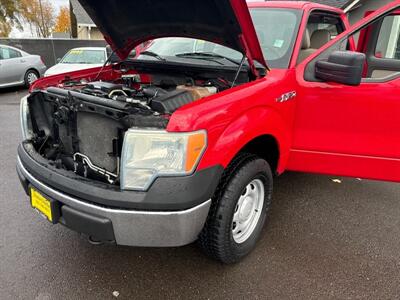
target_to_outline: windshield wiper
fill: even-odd
[[[156,53],[151,51],[144,51],[139,54],[142,55],[153,57],[161,61],[165,61],[167,60]]]
[[[178,57],[198,59],[224,59],[236,65],[240,65],[241,63],[233,59],[226,56],[221,55],[213,52],[190,52],[186,53],[183,53],[177,54],[174,56]]]

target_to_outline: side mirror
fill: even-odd
[[[360,85],[362,79],[363,71],[366,60],[365,54],[356,52],[348,51],[334,51],[329,57],[327,61],[324,60],[316,62],[315,75],[317,78],[327,82],[332,82],[341,83],[347,85],[356,86]]]
[[[61,58],[57,58],[56,63],[57,61],[57,64],[61,62]]]
[[[134,50],[132,50],[128,57],[128,59],[135,59],[137,55],[137,52],[135,48]]]

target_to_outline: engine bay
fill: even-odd
[[[166,74],[158,71],[150,74],[142,75],[125,69],[116,80],[67,80],[55,87],[49,87],[44,90],[33,91],[28,100],[29,112],[33,135],[31,139],[34,149],[52,165],[57,168],[67,170],[86,178],[114,185],[119,185],[121,155],[125,132],[130,128],[166,129],[171,115],[181,107],[199,100],[216,94],[232,87],[232,79],[235,74],[231,71],[228,76],[220,76],[223,72],[208,72],[199,74]],[[244,71],[238,78],[236,85],[249,81],[248,77]]]

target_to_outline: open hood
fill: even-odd
[[[107,41],[121,58],[125,59],[133,48],[141,43],[152,39],[164,37],[187,37],[211,41],[231,48],[241,52],[247,56],[252,66],[254,59],[266,67],[264,58],[250,14],[245,0],[120,0],[78,0],[98,27]]]

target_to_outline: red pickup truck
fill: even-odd
[[[237,262],[254,248],[267,218],[272,196],[273,177],[289,170],[393,181],[400,181],[400,85],[399,0],[349,28],[344,12],[335,8],[299,1],[276,1],[249,3],[239,0],[150,1],[116,1],[79,0],[122,61],[108,64],[101,68],[54,76],[39,80],[32,86],[30,95],[21,101],[21,121],[24,140],[18,148],[18,175],[33,207],[54,224],[59,223],[88,236],[95,242],[109,242],[121,245],[156,247],[180,246],[197,241],[206,254],[225,263]],[[149,40],[154,40],[137,59],[126,59],[134,47]]]

